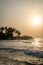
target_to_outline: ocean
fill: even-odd
[[[43,65],[43,38],[34,38],[36,39],[24,40],[0,40],[0,65]]]

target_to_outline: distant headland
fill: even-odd
[[[14,28],[10,27],[5,26],[7,27],[0,27],[0,40],[24,40],[33,39],[33,37],[24,35],[22,36],[21,37],[21,32],[15,28],[13,27]],[[14,34],[15,32],[15,36]]]

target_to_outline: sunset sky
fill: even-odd
[[[0,26],[10,26],[14,27],[19,30],[20,30],[21,34],[23,35],[27,35],[35,37],[43,37],[43,0],[0,0]]]

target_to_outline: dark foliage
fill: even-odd
[[[18,30],[14,28],[10,27],[6,27],[8,26],[4,27],[0,27],[0,40],[14,40],[18,39],[19,41],[19,39],[23,40],[34,39],[30,36],[25,36],[27,35],[21,36],[20,37],[21,33],[19,30]],[[15,35],[12,33],[17,33]]]
[[[21,31],[19,31],[14,28],[10,27],[5,26],[7,27],[0,27],[0,39],[4,40],[5,39],[13,39],[14,38],[13,34],[14,32],[18,35],[16,36],[19,37],[21,33],[19,32]]]

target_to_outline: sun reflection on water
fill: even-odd
[[[34,42],[32,44],[36,47],[40,47],[40,39],[34,39]]]

